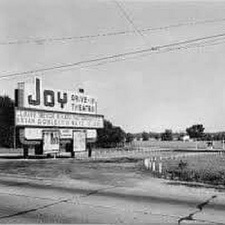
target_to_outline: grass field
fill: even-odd
[[[194,156],[188,156],[184,158],[179,158],[163,159],[162,163],[163,165],[163,173],[157,176],[163,176],[173,180],[189,181],[198,182],[216,185],[221,185],[225,186],[225,154],[223,153],[221,154],[198,154]]]

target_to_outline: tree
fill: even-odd
[[[127,143],[131,143],[134,139],[134,135],[130,133],[127,133],[126,136],[126,141]]]
[[[217,133],[213,133],[209,134],[211,135],[213,140],[222,141],[220,140],[225,140],[225,132],[215,132]]]
[[[124,143],[125,141],[125,137],[126,135],[124,131],[119,127],[116,127],[114,125],[111,133],[111,142],[115,144]]]
[[[142,131],[142,140],[144,141],[148,141],[149,139],[149,133],[148,133],[144,131],[143,133]]]
[[[97,140],[96,145],[99,147],[107,148],[108,147],[115,147],[119,145],[123,145],[125,141],[126,134],[121,128],[117,126],[113,126],[111,122],[106,120],[104,120],[104,125],[103,129],[98,129],[97,132]]]
[[[155,132],[149,132],[149,138],[158,140],[160,138],[160,134]]]
[[[162,141],[172,141],[173,139],[173,135],[172,130],[166,129],[164,133],[161,134],[161,137]]]
[[[138,142],[139,140],[140,142],[141,137],[142,139],[142,134],[141,133],[137,133],[136,135],[135,133],[135,136]]]
[[[177,134],[177,139],[178,141],[182,141],[186,134],[185,132],[180,132],[178,133]]]
[[[4,147],[13,147],[14,143],[14,101],[7,96],[0,96],[0,138],[0,145]]]
[[[196,124],[194,125],[193,125],[190,127],[186,129],[187,134],[191,137],[189,138],[198,139],[202,139],[204,135],[204,129],[205,129],[202,124]]]
[[[207,133],[203,135],[202,138],[204,141],[210,141],[214,140],[214,136],[212,134],[208,133]]]

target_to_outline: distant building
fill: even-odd
[[[181,137],[181,140],[185,142],[190,141],[190,136],[188,135],[183,135],[185,136]]]

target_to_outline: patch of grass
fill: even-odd
[[[195,182],[199,182],[214,185],[224,185],[225,187],[225,156],[223,155],[200,155],[193,157],[189,157],[182,161],[182,164],[180,161],[176,160],[171,160],[164,162],[164,175],[168,177],[172,180],[188,181]]]

